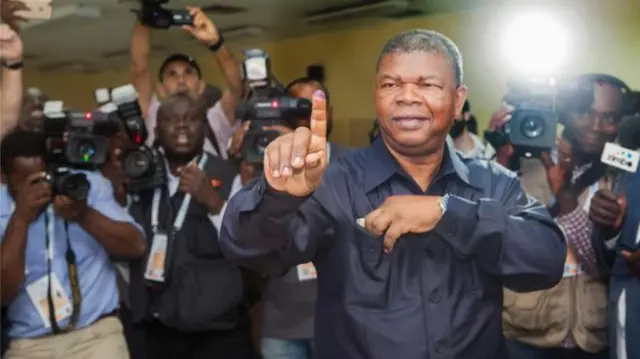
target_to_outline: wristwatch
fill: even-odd
[[[23,66],[23,61],[21,60],[12,62],[8,62],[5,60],[1,60],[3,61],[1,63],[2,67],[13,70],[18,70],[22,68]]]
[[[439,202],[442,213],[444,215],[447,209],[448,202],[449,198],[449,194],[445,194],[445,195],[441,197]]]

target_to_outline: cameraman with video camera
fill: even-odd
[[[149,59],[151,48],[150,27],[162,27],[158,20],[157,13],[164,14],[167,10],[157,11],[159,4],[153,0],[144,0],[140,20],[134,24],[130,48],[132,81],[139,95],[138,99],[150,134],[148,141],[149,146],[154,142],[154,130],[157,124],[157,113],[161,100],[177,93],[184,93],[197,97],[202,96],[205,86],[200,67],[193,58],[183,54],[172,54],[164,60],[158,72],[157,98],[153,93],[151,72],[149,68]],[[188,8],[188,12],[178,11],[183,17],[182,28],[190,33],[211,51],[227,82],[228,87],[218,102],[207,110],[206,115],[208,126],[204,129],[207,133],[204,146],[204,150],[226,159],[226,147],[236,125],[235,110],[243,96],[243,87],[239,65],[232,54],[224,45],[224,39],[219,33],[217,28],[200,8]],[[181,24],[172,23],[165,26]]]
[[[608,358],[606,279],[597,264],[596,253],[592,244],[592,224],[589,219],[589,208],[601,204],[597,194],[611,189],[612,177],[606,165],[599,161],[606,143],[615,140],[622,117],[629,112],[629,88],[620,80],[609,75],[589,74],[580,76],[561,84],[557,93],[557,107],[550,113],[552,106],[540,108],[523,106],[518,102],[497,111],[492,118],[489,132],[484,135],[497,151],[497,160],[504,165],[520,170],[522,185],[528,193],[549,205],[550,211],[565,233],[568,243],[568,249],[563,280],[551,290],[520,294],[505,289],[504,296],[503,326],[510,358],[525,359],[542,357],[549,358]],[[537,139],[545,147],[556,131],[543,133],[545,128],[556,130],[555,115],[564,128],[552,154],[550,148],[531,151]],[[606,201],[612,216],[622,218],[623,210],[614,197],[614,201]]]
[[[144,235],[135,222],[120,205],[115,202],[111,186],[106,179],[96,172],[72,170],[63,173],[61,160],[71,164],[73,158],[52,160],[55,156],[47,144],[54,140],[45,133],[16,131],[7,135],[0,145],[3,183],[0,187],[0,230],[2,234],[0,247],[1,293],[2,305],[8,305],[9,334],[11,341],[7,358],[34,358],[48,352],[69,358],[110,358],[125,359],[129,357],[117,313],[119,302],[112,257],[129,259],[143,256],[146,250]]]
[[[157,143],[167,165],[162,186],[137,193],[139,198],[130,205],[130,212],[146,230],[150,251],[143,260],[130,262],[130,299],[134,320],[144,328],[146,339],[146,351],[149,358],[157,359],[168,358],[197,359],[201,358],[252,359],[254,355],[242,271],[223,257],[218,244],[218,216],[229,194],[236,172],[228,162],[203,150],[206,124],[204,115],[207,110],[205,99],[201,97],[196,98],[186,93],[178,93],[168,96],[158,109]]]

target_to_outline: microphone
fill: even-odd
[[[606,143],[601,157],[602,163],[614,169],[616,174],[612,184],[612,192],[617,196],[625,191],[626,179],[628,174],[637,172],[640,159],[640,154],[637,150],[640,146],[640,116],[635,115],[623,118],[618,131],[618,144],[612,143]]]

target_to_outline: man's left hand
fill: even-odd
[[[626,199],[623,197],[618,198],[609,190],[598,190],[592,199],[589,210],[589,218],[593,223],[603,227],[608,230],[617,232],[621,227],[626,215]]]
[[[57,215],[70,222],[79,222],[85,217],[89,210],[89,207],[86,201],[87,200],[75,201],[70,198],[66,196],[59,195],[54,197],[53,201],[53,205],[54,211]]]
[[[210,212],[215,212],[216,203],[218,203],[219,197],[206,175],[195,163],[184,167],[180,171],[180,177],[179,190],[185,193],[191,194],[193,198],[208,208]]]
[[[631,252],[627,250],[622,250],[621,253],[622,258],[623,258],[629,267],[630,271],[636,276],[640,278],[640,251],[637,251]]]
[[[200,41],[207,46],[213,46],[221,39],[217,27],[213,23],[201,9],[196,7],[187,7],[193,19],[193,23],[191,26],[187,25],[182,27],[189,32]]]
[[[391,251],[399,237],[404,234],[411,233],[419,234],[428,232],[434,228],[443,215],[441,203],[442,198],[437,196],[431,196],[408,195],[404,196],[393,196],[386,199],[382,206],[370,213],[365,218],[365,228],[374,235],[379,236],[384,236],[384,249],[387,253]]]

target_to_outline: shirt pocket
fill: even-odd
[[[363,269],[368,273],[366,274],[375,276],[375,272],[381,264],[383,257],[383,238],[374,236],[365,229],[355,224],[354,233],[355,242],[359,257],[363,265]]]

